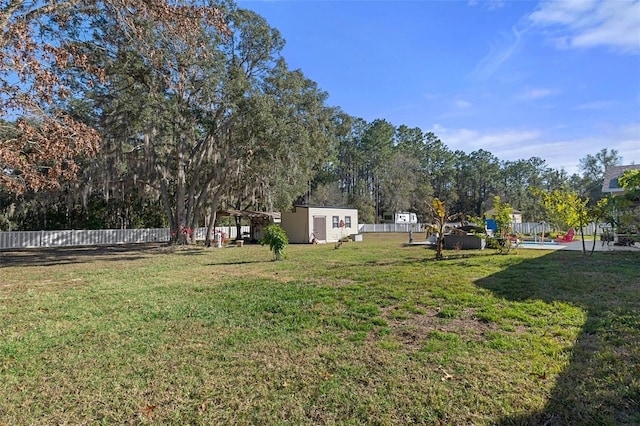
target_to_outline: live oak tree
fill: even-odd
[[[180,22],[147,23],[139,38],[131,39],[121,31],[116,22],[105,20],[100,23],[102,31],[90,42],[77,44],[77,48],[105,68],[104,83],[94,82],[94,89],[86,91],[99,115],[107,152],[102,158],[118,157],[112,165],[121,165],[132,180],[141,182],[151,192],[157,193],[162,201],[174,241],[181,243],[194,242],[193,229],[200,225],[206,214],[209,227],[215,222],[215,212],[222,203],[240,205],[248,199],[267,207],[288,205],[295,194],[303,192],[315,164],[325,155],[331,139],[333,110],[324,105],[327,95],[299,71],[290,71],[280,55],[284,42],[279,33],[253,12],[224,5],[230,34],[222,34],[204,20],[183,37],[177,27]]]
[[[13,121],[16,132],[12,137],[3,137],[0,141],[0,185],[10,192],[23,193],[28,189],[36,190],[57,185],[59,179],[73,176],[77,170],[74,158],[80,154],[96,155],[99,138],[97,132],[82,123],[75,121],[64,112],[55,107],[56,100],[67,94],[67,89],[53,68],[58,64],[72,59],[64,49],[64,42],[58,36],[65,25],[73,25],[70,13],[79,6],[77,1],[59,2],[30,2],[15,0],[2,3],[0,11],[0,49],[0,115]],[[44,41],[50,37],[56,40],[51,42]]]
[[[226,175],[226,191],[222,201],[238,209],[247,208],[270,211],[288,209],[296,198],[307,191],[307,184],[326,160],[335,144],[336,134],[341,114],[339,110],[325,106],[327,94],[319,89],[316,83],[306,78],[300,70],[289,70],[281,58],[263,79],[239,105],[237,121],[234,125],[233,145],[238,148],[237,155],[240,160],[235,168]]]
[[[99,148],[100,137],[96,129],[78,120],[60,107],[60,103],[74,94],[71,81],[65,79],[64,71],[71,67],[79,67],[99,81],[104,79],[104,70],[91,62],[84,52],[75,49],[73,41],[90,37],[96,20],[112,19],[131,40],[143,38],[146,23],[178,22],[173,26],[187,42],[192,28],[198,28],[197,22],[206,22],[218,30],[227,32],[220,9],[181,1],[119,0],[63,0],[56,2],[29,2],[22,0],[10,0],[0,5],[0,93],[0,115],[15,122],[16,135],[0,140],[0,186],[14,193],[58,187],[61,180],[74,178],[78,170],[77,157],[82,156],[95,156]]]

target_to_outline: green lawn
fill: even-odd
[[[268,247],[175,250],[156,247],[136,248],[47,250],[0,254],[0,424],[417,424],[640,424],[640,252],[598,252],[586,259],[579,252],[524,250],[501,256],[492,251],[446,252],[448,260],[433,262],[434,251],[419,247],[401,247],[407,235],[364,235],[364,241],[342,245],[288,246],[286,260],[273,263]]]

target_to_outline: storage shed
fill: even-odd
[[[357,209],[333,207],[295,206],[292,212],[281,212],[281,226],[285,231],[290,243],[312,243],[314,240],[319,243],[330,242],[336,242],[343,238],[358,233],[358,213]]]

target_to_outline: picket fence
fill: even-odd
[[[18,231],[0,232],[0,250],[46,247],[90,246],[107,245],[134,244],[141,243],[170,242],[170,230],[166,228],[152,228],[150,229],[119,229],[97,230],[69,230],[47,231]],[[236,226],[230,227],[217,227],[216,230],[225,234],[226,238],[236,239]],[[202,241],[206,239],[206,227],[195,228],[195,235],[196,241]],[[244,226],[240,229],[243,234],[251,232],[249,226]]]

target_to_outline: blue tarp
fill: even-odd
[[[486,228],[495,232],[496,230],[497,232],[497,224],[495,219],[485,219]]]

